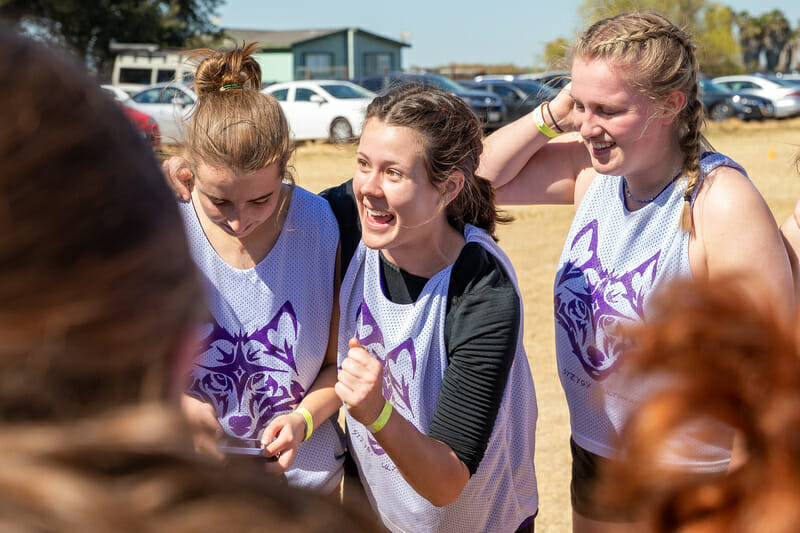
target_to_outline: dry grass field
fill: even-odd
[[[540,512],[536,522],[536,531],[541,533],[570,531],[571,517],[569,498],[570,461],[568,444],[569,426],[567,409],[556,371],[554,349],[554,328],[552,312],[552,285],[559,255],[574,212],[572,206],[531,206],[508,209],[516,218],[515,222],[499,229],[500,243],[514,263],[524,300],[525,343],[536,386],[539,410],[536,459],[540,496]],[[750,124],[734,120],[710,126],[706,134],[717,150],[731,156],[745,167],[754,183],[763,194],[779,223],[790,214],[800,193],[800,178],[793,164],[794,158],[800,148],[800,119]],[[355,166],[354,147],[325,144],[308,144],[298,147],[294,163],[296,179],[299,185],[316,192],[352,177]]]

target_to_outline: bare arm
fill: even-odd
[[[392,459],[405,480],[422,496],[436,506],[444,506],[457,499],[469,479],[469,470],[449,446],[420,432],[397,411],[393,411],[385,426],[374,434],[376,440]],[[372,424],[378,417],[385,403],[382,391],[382,364],[351,338],[349,354],[342,365],[336,390],[344,402],[350,415],[363,424]]]
[[[797,213],[788,217],[781,226],[781,233],[789,258],[792,271],[793,279],[795,286],[795,294],[796,302],[800,304],[800,279],[798,279],[798,257],[800,254],[800,228],[797,221]]]
[[[591,169],[588,153],[577,133],[569,133],[552,139],[540,132],[531,113],[495,132],[484,140],[484,150],[477,174],[491,181],[497,190],[497,195],[499,203],[528,204],[568,204],[576,201],[576,181],[580,175]],[[571,114],[573,103],[566,87],[550,104],[550,108],[560,127],[567,131],[573,129]],[[542,114],[546,124],[553,126],[549,112]]]
[[[698,195],[694,209],[697,237],[695,247],[697,259],[703,258],[703,262],[691,261],[694,274],[704,274],[710,279],[738,276],[745,285],[745,289],[759,301],[769,302],[786,318],[793,316],[795,305],[793,277],[789,259],[782,238],[772,214],[757,189],[744,175],[730,167],[720,167],[707,177]]]

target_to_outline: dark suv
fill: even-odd
[[[486,130],[492,130],[502,126],[505,122],[506,109],[501,99],[496,95],[488,91],[468,89],[449,79],[435,74],[426,73],[422,74],[403,73],[399,72],[383,74],[362,76],[349,80],[371,91],[378,93],[395,86],[410,83],[420,84],[435,87],[455,94],[464,100],[473,110]]]

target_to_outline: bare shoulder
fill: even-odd
[[[709,279],[718,279],[734,275],[746,281],[746,286],[762,299],[767,295],[774,305],[788,316],[794,305],[794,292],[792,272],[788,256],[775,219],[765,201],[753,183],[742,172],[730,167],[719,167],[708,174],[701,187],[693,208],[693,217],[696,239],[696,259],[701,259],[703,265],[693,264],[702,268]],[[690,247],[690,261],[693,254]]]
[[[693,211],[695,223],[705,225],[719,223],[743,223],[750,224],[764,217],[774,228],[775,222],[766,203],[754,184],[741,172],[735,168],[727,166],[720,166],[710,172],[705,178],[698,192]]]

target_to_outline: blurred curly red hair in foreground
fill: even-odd
[[[645,326],[627,332],[635,349],[625,355],[629,373],[667,378],[668,385],[646,401],[627,424],[622,440],[628,443],[627,458],[611,473],[610,484],[604,490],[611,498],[641,505],[652,531],[692,533],[793,532],[800,530],[800,369],[796,330],[779,321],[767,307],[757,305],[731,280],[716,283],[680,282],[661,294]],[[653,461],[670,437],[686,425],[709,417],[734,427],[744,438],[745,462],[725,474],[700,476],[681,474],[664,468]]]

